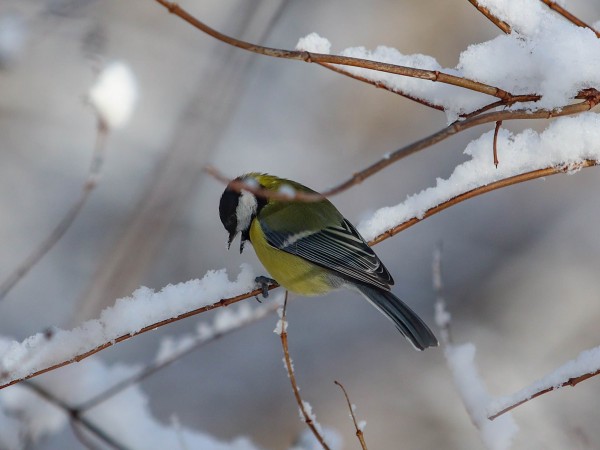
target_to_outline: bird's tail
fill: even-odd
[[[379,310],[383,313],[395,324],[398,329],[411,343],[417,350],[423,350],[428,347],[437,346],[438,342],[434,334],[418,315],[414,312],[403,302],[391,292],[372,286],[360,284],[353,285]]]

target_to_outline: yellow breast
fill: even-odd
[[[328,278],[328,272],[324,269],[316,265],[311,263],[300,257],[287,253],[268,244],[262,231],[259,220],[253,219],[250,229],[250,240],[259,259],[272,278],[287,290],[306,296],[313,296],[323,294],[330,291],[335,288]]]

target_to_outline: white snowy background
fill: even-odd
[[[90,348],[155,320],[240,291],[262,270],[250,248],[242,255],[225,249],[226,235],[218,219],[217,204],[223,186],[199,172],[209,162],[232,176],[256,169],[295,179],[322,191],[389,152],[435,131],[482,98],[467,94],[452,104],[452,90],[432,84],[432,99],[454,108],[447,116],[380,89],[338,75],[314,65],[250,55],[213,40],[174,17],[153,1],[9,0],[0,4],[0,274],[4,277],[42,240],[78,196],[91,158],[97,120],[85,97],[102,66],[113,60],[127,65],[137,80],[137,103],[130,122],[110,134],[100,185],[67,235],[0,304],[1,368],[18,376],[79,349]],[[370,448],[482,448],[508,448],[510,424],[499,438],[484,430],[480,438],[460,398],[482,415],[482,402],[497,398],[491,407],[599,343],[597,321],[600,310],[597,168],[514,186],[460,204],[377,246],[376,250],[396,280],[395,292],[434,326],[431,263],[434,246],[443,241],[444,283],[455,346],[418,353],[362,298],[346,291],[315,299],[292,297],[288,312],[290,348],[302,393],[336,442],[341,437],[344,449],[358,447],[343,398],[333,379],[344,383],[367,426],[364,433]],[[505,36],[468,3],[427,0],[352,2],[286,2],[265,44],[293,49],[301,37],[315,32],[331,41],[331,53],[388,58],[421,53],[432,57],[405,57],[425,68],[448,67],[516,93],[545,93],[544,107],[560,106],[582,87],[600,86],[600,52],[590,31],[568,26],[540,2],[493,2],[529,40]],[[202,348],[90,412],[88,416],[131,448],[292,448],[309,449],[285,371],[279,339],[272,332],[277,316],[271,316]],[[505,123],[499,135],[499,169],[491,163],[491,125],[475,128],[410,157],[332,200],[370,238],[408,213],[418,213],[461,187],[487,182],[528,169],[600,155],[600,120],[594,111],[575,119]],[[84,361],[33,380],[76,405],[143,366],[212,331],[197,324],[216,318],[212,312],[135,338]],[[596,448],[599,444],[596,379],[531,401],[511,414],[519,429],[512,448]],[[19,385],[0,392],[0,448],[19,448],[18,435],[25,422],[36,439],[32,449],[80,448],[64,416]],[[257,41],[280,5],[279,1],[189,1],[182,5],[215,28],[249,40]],[[180,188],[162,206],[179,205],[164,229],[149,220],[135,246],[122,238],[140,214],[139,201],[157,184],[166,153],[174,147],[191,149],[184,171],[170,174]],[[119,249],[128,249],[129,263],[107,290],[89,292]],[[592,24],[600,19],[600,5],[589,0],[565,3],[572,12]],[[224,267],[235,284],[227,285],[225,272],[212,272],[203,280],[160,290],[167,285],[186,282]],[[598,352],[589,352],[563,371],[584,366]],[[376,211],[436,185],[392,210]],[[50,340],[41,334],[22,345],[15,343],[55,326]],[[117,298],[130,296],[140,285],[146,288],[101,314]],[[510,77],[520,70],[536,75],[528,79]],[[228,319],[220,319],[214,330],[227,328]],[[27,347],[40,347],[28,356],[21,352]]]

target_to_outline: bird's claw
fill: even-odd
[[[263,298],[267,298],[269,294],[269,285],[272,284],[276,284],[276,281],[274,279],[264,276],[259,276],[255,278],[255,282],[258,284],[262,294]]]

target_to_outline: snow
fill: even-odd
[[[64,361],[70,361],[76,356],[91,350],[107,342],[113,341],[120,336],[134,333],[145,327],[213,303],[221,299],[234,297],[252,290],[255,286],[254,273],[249,265],[243,264],[236,280],[230,281],[225,270],[210,271],[200,280],[193,280],[175,285],[168,285],[159,292],[143,287],[135,291],[131,296],[117,300],[114,306],[103,310],[99,319],[90,320],[71,330],[54,329],[53,334],[49,337],[44,333],[39,333],[28,338],[21,342],[4,340],[0,343],[0,383],[4,384],[13,380],[22,378],[34,372]]]
[[[249,439],[241,437],[228,442],[220,441],[206,434],[183,427],[164,424],[152,416],[148,407],[149,399],[139,385],[135,385],[84,413],[84,417],[126,448],[154,449],[181,448],[181,442],[185,442],[188,447],[209,450],[259,450]],[[24,431],[34,442],[46,435],[57,432],[69,424],[69,418],[67,414],[40,397],[25,386],[18,385],[0,392],[0,431],[7,427],[8,433],[0,432],[0,448],[19,449],[24,447]],[[122,365],[108,366],[92,356],[85,364],[72,365],[50,373],[34,382],[69,405],[81,404],[120,381],[134,374],[137,369]],[[6,422],[3,416],[9,415],[22,418],[21,427],[16,426],[15,419],[9,418]],[[0,339],[0,343],[7,343]]]
[[[129,66],[121,62],[113,62],[106,67],[99,75],[95,84],[90,90],[88,94],[89,101],[96,111],[101,121],[111,129],[116,129],[125,126],[132,114],[137,101],[138,93],[136,80]]]
[[[301,51],[306,51],[310,52],[317,53],[329,54],[331,49],[331,45],[330,41],[324,38],[314,32],[302,38],[300,38],[296,46],[296,50]]]
[[[600,160],[600,115],[588,111],[575,117],[562,117],[551,123],[546,130],[540,133],[527,129],[517,135],[502,127],[499,131],[497,144],[500,163],[497,169],[494,165],[492,155],[493,129],[473,141],[467,147],[465,152],[471,159],[457,166],[448,179],[437,178],[436,187],[431,187],[407,198],[404,202],[392,207],[384,207],[375,212],[372,217],[360,223],[357,229],[365,239],[370,240],[387,230],[412,218],[422,218],[427,211],[443,202],[476,188],[516,175],[548,167],[574,168],[584,160]]]
[[[518,427],[509,413],[493,421],[488,420],[486,407],[489,403],[491,398],[479,374],[474,360],[475,356],[475,346],[470,343],[456,346],[452,345],[445,346],[444,354],[454,378],[454,382],[457,388],[471,419],[480,431],[480,435],[487,449],[494,450],[502,450],[510,448],[512,441],[518,431]]]
[[[281,336],[283,333],[287,331],[287,326],[288,326],[287,322],[283,316],[284,311],[282,306],[277,309],[277,313],[280,318],[277,323],[275,329],[272,331],[276,334]]]
[[[487,411],[488,416],[492,416],[509,406],[530,399],[534,394],[547,389],[558,389],[565,383],[571,379],[580,377],[585,374],[594,373],[600,370],[600,347],[596,347],[582,352],[577,358],[566,363],[559,367],[549,374],[536,381],[530,385],[511,395],[494,399],[489,405]]]
[[[487,0],[479,2],[498,17],[511,25],[513,32],[509,35],[502,34],[486,42],[470,46],[463,51],[455,68],[443,68],[433,56],[418,54],[404,54],[399,50],[386,46],[378,46],[373,51],[360,46],[340,51],[339,55],[389,63],[401,66],[438,71],[466,78],[503,89],[512,94],[538,94],[543,97],[539,102],[526,104],[518,103],[513,108],[559,108],[567,104],[583,88],[600,88],[600,41],[592,30],[573,25],[537,0]],[[436,82],[349,66],[337,66],[342,70],[380,83],[396,92],[408,94],[443,107],[446,111],[449,123],[456,120],[460,114],[468,113],[496,100],[488,95]],[[309,51],[329,53],[331,43],[314,33],[299,40],[297,47]]]

